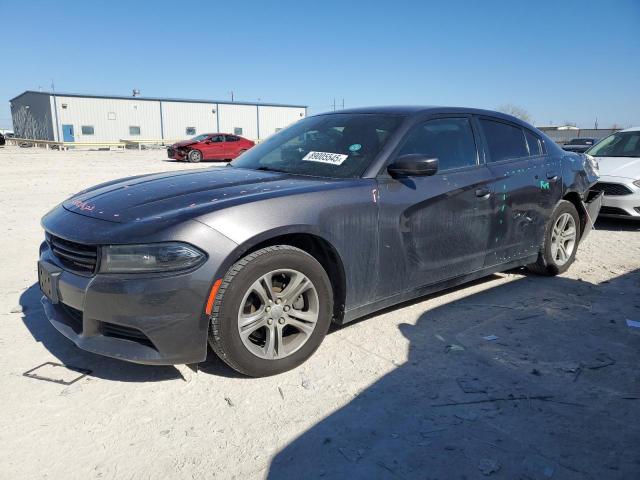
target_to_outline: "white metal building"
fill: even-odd
[[[236,134],[254,140],[262,139],[306,116],[307,106],[293,105],[203,100],[92,95],[28,91],[10,100],[14,131],[18,137],[44,140],[74,142],[117,142],[125,140],[142,141],[163,141],[167,143],[205,133],[219,132]]]

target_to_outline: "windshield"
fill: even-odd
[[[279,171],[294,174],[339,178],[355,178],[360,177],[378,154],[388,139],[397,128],[405,117],[400,115],[378,114],[345,114],[336,113],[305,118],[272,136],[264,142],[254,147],[232,162],[232,166],[242,168]]]
[[[195,142],[199,142],[204,140],[208,138],[210,136],[207,134],[202,134],[192,138],[191,140]]]
[[[618,132],[607,137],[587,151],[586,153],[595,157],[640,157],[640,131],[632,131],[628,132]]]

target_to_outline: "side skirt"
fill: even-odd
[[[404,292],[379,300],[375,302],[351,309],[346,311],[341,321],[337,322],[340,326],[383,309],[454,287],[467,283],[492,274],[501,272],[533,263],[538,259],[537,254],[508,263],[489,267],[461,276],[450,279],[437,283],[424,286],[418,287],[410,291]]]

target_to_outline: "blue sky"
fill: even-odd
[[[27,89],[50,89],[52,78],[57,91],[128,95],[135,86],[146,96],[225,99],[233,89],[236,100],[308,104],[312,113],[330,109],[334,97],[348,107],[389,104],[426,104],[467,106],[494,109],[503,104],[515,104],[529,111],[536,124],[571,122],[591,128],[597,115],[600,126],[640,124],[640,0],[578,1],[457,1],[280,1],[210,2],[58,1],[0,0],[0,46],[0,128],[10,123],[9,99]]]

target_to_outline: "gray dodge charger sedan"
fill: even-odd
[[[461,108],[421,107],[386,107],[349,110],[308,117],[281,131],[224,167],[138,176],[105,183],[80,192],[53,209],[41,220],[45,231],[38,268],[43,305],[51,324],[83,350],[147,365],[197,363],[206,359],[208,343],[219,357],[236,370],[253,377],[275,374],[300,365],[318,348],[332,321],[340,325],[389,306],[500,271],[522,266],[540,274],[555,275],[568,269],[600,209],[601,193],[589,190],[597,179],[597,164],[588,156],[563,151],[543,133],[513,117],[496,112]]]

